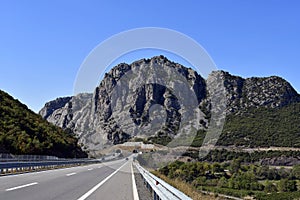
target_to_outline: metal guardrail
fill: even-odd
[[[55,160],[62,160],[62,159],[55,156],[41,155],[16,155],[5,153],[0,153],[0,162],[5,162],[12,161],[10,162],[17,161],[38,161]],[[64,158],[63,160],[65,160]]]
[[[12,172],[27,171],[35,170],[38,169],[51,168],[68,166],[75,165],[86,164],[90,164],[99,162],[99,160],[60,160],[56,161],[33,161],[9,162],[0,162],[0,175]]]
[[[84,164],[90,164],[102,162],[105,162],[113,160],[118,159],[118,158],[120,154],[118,153],[114,153],[114,154],[104,157],[97,159],[87,159],[89,158],[83,159],[73,159],[59,158],[54,156],[34,155],[20,155],[4,154],[0,154],[0,175],[6,174],[9,173],[22,172],[38,170],[43,169],[50,169],[60,167],[65,167]]]
[[[141,175],[148,189],[151,189],[149,190],[154,192],[153,193],[154,200],[192,200],[191,198],[186,195],[182,192],[170,185],[161,179],[152,174],[139,165],[140,164],[135,163],[136,168],[137,168]]]

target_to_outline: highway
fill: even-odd
[[[77,167],[37,172],[6,176],[0,177],[0,200],[79,200],[91,199],[112,200],[137,200],[137,194],[132,171],[132,157],[128,160],[124,159],[110,162]]]

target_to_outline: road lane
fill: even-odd
[[[38,180],[50,181],[59,177],[60,177],[65,174],[72,173],[73,173],[75,169],[78,173],[82,172],[86,170],[87,166],[80,166],[78,167],[68,168],[52,170],[37,172],[20,174],[16,175],[11,175],[0,177],[0,194],[2,190],[2,188],[7,188],[15,186],[17,184],[21,185],[30,182],[34,182]]]
[[[93,187],[113,173],[125,163],[126,163],[124,167],[128,165],[129,166],[129,161],[121,160],[107,163],[97,164],[86,166],[76,167],[65,169],[53,170],[37,173],[29,173],[21,175],[17,175],[0,177],[0,200],[16,200],[20,199],[25,200],[35,200],[46,199],[56,200],[77,199],[83,195]],[[6,191],[8,189],[26,185],[26,187],[22,187],[12,190]],[[107,184],[106,183],[95,191],[98,195],[98,190]],[[127,179],[126,182],[131,183],[131,179]],[[133,199],[132,196],[127,199]],[[119,175],[118,171],[115,176]],[[39,183],[37,184],[31,184],[33,183]],[[132,192],[132,186],[130,190]],[[100,199],[106,199],[105,197]]]
[[[88,191],[77,200],[86,200],[88,198],[96,191],[104,184],[112,177],[122,169],[125,164],[126,166],[126,163],[124,163],[124,164],[108,176],[103,180]]]
[[[104,184],[86,199],[89,200],[96,200],[100,199],[107,200],[132,200],[134,199],[133,192],[132,177],[131,170],[131,166],[132,162],[131,161],[127,162],[126,162],[124,166],[122,167],[120,171],[113,176]]]

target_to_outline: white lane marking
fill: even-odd
[[[133,193],[133,199],[135,200],[139,200],[138,191],[137,193],[137,188],[134,175],[133,167],[133,163],[131,163],[131,167],[132,179]]]
[[[71,173],[65,175],[67,176],[70,176],[78,174],[74,172],[75,173]]]
[[[94,168],[90,168],[90,169],[87,170],[89,171],[94,170],[92,169]]]
[[[113,176],[126,164],[127,164],[127,162],[125,163],[119,168],[103,180],[99,183],[86,193],[82,196],[76,200],[85,200],[87,198],[100,187]]]
[[[37,182],[33,182],[33,183],[26,184],[24,185],[18,186],[4,190],[7,191],[11,191],[23,188],[31,186],[38,184]]]

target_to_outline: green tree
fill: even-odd
[[[278,191],[276,186],[271,182],[270,181],[266,181],[266,182],[265,186],[264,191],[268,193],[273,193]]]
[[[219,173],[224,171],[224,170],[219,163],[213,163],[212,166],[212,172],[215,173]]]
[[[232,174],[236,173],[240,170],[241,164],[241,160],[239,159],[234,159],[231,163],[229,169]]]
[[[218,182],[218,187],[224,188],[222,187],[228,187],[228,181],[225,177],[221,177]]]
[[[285,179],[281,179],[278,184],[278,190],[281,192],[290,192],[297,191],[297,186],[296,181],[292,180]]]
[[[199,177],[193,181],[193,185],[196,187],[202,186],[206,186],[207,182],[207,180],[205,176],[200,176],[202,177]]]
[[[293,167],[292,172],[292,176],[296,179],[300,180],[300,165],[296,165],[294,166]]]

